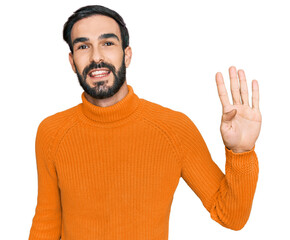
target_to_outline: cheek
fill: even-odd
[[[108,54],[108,59],[107,61],[112,64],[118,69],[121,67],[123,59],[124,54],[123,51],[119,51],[117,52],[115,51],[114,53]],[[106,62],[106,59],[105,60]]]
[[[88,59],[83,56],[77,56],[74,58],[74,62],[76,66],[78,71],[81,73],[82,73],[84,69],[89,63]]]

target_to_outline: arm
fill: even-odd
[[[249,217],[258,177],[258,164],[257,157],[253,148],[251,151],[242,153],[235,153],[225,147],[226,160],[225,175],[219,168],[212,159],[208,149],[200,133],[192,121],[185,115],[182,122],[182,131],[180,127],[178,133],[181,140],[183,152],[181,176],[188,185],[197,195],[201,200],[205,208],[210,212],[211,218],[223,226],[235,230],[239,230],[243,228]]]
[[[37,133],[35,146],[37,167],[38,177],[38,192],[37,205],[35,211],[35,215],[33,219],[32,226],[30,230],[29,240],[39,240],[43,239],[50,240],[60,240],[61,222],[61,214],[60,195],[58,186],[57,181],[57,175],[54,163],[52,157],[52,146],[55,134],[50,127],[45,123],[48,121],[44,121],[39,125]]]
[[[212,218],[223,226],[236,230],[241,229],[246,223],[249,217],[255,190],[258,177],[258,164],[257,157],[254,151],[254,147],[260,131],[261,125],[261,114],[259,110],[259,90],[257,81],[252,81],[252,109],[249,105],[248,100],[248,90],[245,75],[243,70],[238,71],[240,86],[238,81],[235,67],[230,67],[229,71],[231,86],[231,90],[233,101],[233,105],[230,104],[227,93],[221,73],[217,73],[216,80],[219,95],[223,108],[223,114],[220,128],[226,152],[226,161],[225,176],[214,163],[211,158],[205,143],[201,135],[189,118],[185,120],[186,130],[180,134],[183,140],[184,156],[182,171],[182,176],[187,183],[197,194],[201,199],[207,210],[210,211]]]

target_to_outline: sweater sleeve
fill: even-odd
[[[213,161],[205,142],[200,133],[192,121],[183,113],[181,124],[177,132],[181,141],[181,145],[183,153],[182,163],[181,176],[188,185],[197,195],[201,200],[206,209],[210,212],[211,218],[223,226],[235,230],[239,230],[243,228],[249,218],[257,182],[258,178],[258,161],[254,149],[248,152],[240,153],[235,153],[225,147],[226,162],[225,171],[225,175]]]
[[[29,240],[60,240],[61,222],[61,214],[60,195],[57,180],[57,174],[55,166],[52,157],[52,147],[55,134],[55,130],[46,123],[49,121],[43,120],[38,127],[35,144],[36,159],[38,178],[38,190],[37,205],[35,211],[35,213],[30,231]]]

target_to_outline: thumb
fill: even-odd
[[[237,111],[238,110],[234,109],[229,112],[223,114],[222,117],[222,121],[231,121],[235,116],[237,112]]]

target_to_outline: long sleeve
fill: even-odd
[[[183,152],[182,169],[181,176],[189,186],[197,195],[201,200],[206,209],[210,212],[211,218],[223,226],[235,230],[239,230],[243,228],[249,217],[258,178],[258,160],[253,148],[250,152],[240,153],[235,153],[225,147],[226,159],[225,175],[213,161],[206,145],[200,133],[192,121],[185,115],[182,118],[182,127],[179,127],[177,133],[181,140]]]
[[[57,175],[55,167],[53,160],[52,147],[55,134],[55,130],[54,130],[45,123],[48,122],[44,120],[39,126],[37,132],[35,146],[38,177],[38,192],[37,205],[35,211],[35,213],[30,231],[29,240],[60,240],[61,224],[61,212],[60,197],[59,190],[57,182]]]

